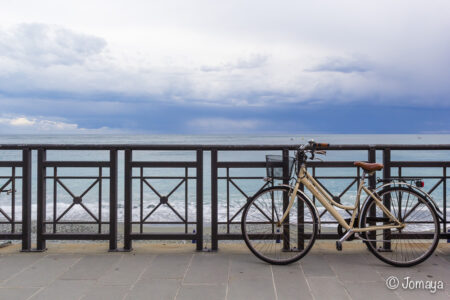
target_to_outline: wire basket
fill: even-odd
[[[285,178],[283,176],[283,169],[282,165],[283,161],[283,156],[281,155],[266,155],[266,163],[267,177],[270,178],[277,179],[287,179],[290,177],[294,163],[294,157],[289,157],[289,167],[288,174],[286,174]]]

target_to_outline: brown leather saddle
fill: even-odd
[[[384,166],[382,165],[384,164],[374,163],[369,163],[358,161],[353,163],[355,164],[354,165],[358,167],[360,167],[364,170],[370,173],[376,171],[382,170]]]

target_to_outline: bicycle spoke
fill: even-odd
[[[275,187],[267,190],[254,198],[243,213],[243,231],[246,242],[250,249],[259,257],[269,262],[282,264],[294,261],[306,254],[313,242],[317,229],[317,225],[315,221],[313,207],[308,205],[303,205],[304,212],[303,217],[303,221],[299,222],[300,219],[297,214],[298,205],[297,202],[302,200],[297,197],[294,204],[286,218],[280,226],[277,225],[284,213],[283,199],[288,189]],[[268,215],[272,217],[268,221]]]
[[[408,189],[398,188],[392,188],[380,193],[380,198],[386,199],[387,198],[391,199],[391,205],[387,207],[393,215],[398,217],[400,221],[404,224],[404,228],[399,229],[379,230],[375,230],[375,239],[383,241],[382,245],[382,249],[378,249],[376,243],[367,242],[367,245],[377,257],[393,265],[411,265],[416,264],[424,260],[433,252],[438,240],[437,234],[439,225],[435,214],[429,204],[417,194]],[[361,226],[369,226],[368,215],[371,209],[375,209],[375,217],[381,217],[385,214],[380,209],[373,200],[363,213],[362,222]],[[380,221],[375,223],[378,226],[385,225]]]

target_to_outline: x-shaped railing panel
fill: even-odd
[[[58,183],[73,199],[73,201],[69,207],[64,210],[64,212],[59,215],[60,216],[55,219],[55,222],[59,222],[76,204],[78,204],[95,220],[98,224],[100,222],[99,218],[94,215],[82,202],[82,198],[98,183],[99,183],[100,179],[97,178],[80,196],[75,196],[73,192],[58,178],[56,178],[56,183]]]
[[[251,197],[250,197],[234,182],[232,177],[228,177],[228,182],[230,182],[246,199],[246,202],[247,204],[250,199],[251,201]],[[227,222],[231,223],[244,209],[246,205],[245,203],[243,206],[239,208],[239,209]],[[260,207],[255,203],[254,206],[270,221],[271,221],[270,217],[266,215]],[[265,184],[261,186],[259,190],[263,189],[269,185],[269,182],[266,182]]]
[[[184,178],[165,196],[163,196],[149,183],[147,179],[143,178],[140,179],[154,192],[154,194],[160,198],[160,203],[153,208],[141,221],[141,222],[145,222],[159,207],[163,204],[167,205],[176,215],[183,223],[186,223],[186,221],[181,215],[169,202],[169,197],[184,183],[185,183],[186,179]]]
[[[11,183],[12,183],[12,178],[9,178],[0,188],[0,193],[5,192],[7,191],[4,191],[7,186]],[[9,222],[13,222],[12,218],[1,208],[0,207],[0,212],[8,221]],[[15,191],[11,189],[11,193],[15,193]]]

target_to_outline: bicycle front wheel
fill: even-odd
[[[265,189],[259,192],[247,205],[243,213],[241,226],[244,239],[249,249],[259,258],[269,263],[282,265],[294,262],[306,255],[313,245],[318,231],[318,217],[315,209],[312,203],[299,193],[295,199],[294,203],[287,216],[282,223],[279,222],[287,209],[290,198],[291,188],[279,186]]]
[[[371,231],[365,233],[366,243],[367,247],[376,257],[385,262],[395,266],[406,267],[415,265],[421,263],[431,255],[437,246],[439,239],[439,223],[437,215],[429,200],[423,197],[418,193],[408,188],[402,187],[389,187],[378,193],[379,197],[388,209],[400,222],[404,224],[403,228],[380,229]],[[361,213],[360,227],[394,225],[373,198],[370,198]]]

